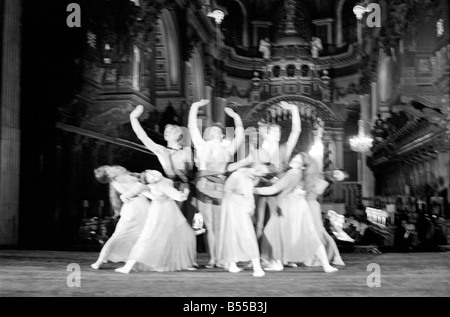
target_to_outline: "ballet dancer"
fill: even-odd
[[[313,147],[309,154],[305,154],[305,164],[306,168],[304,171],[305,179],[306,199],[312,214],[315,226],[323,244],[324,244],[329,262],[335,265],[345,266],[336,243],[334,239],[329,235],[323,223],[322,213],[320,204],[318,201],[318,196],[322,195],[325,190],[330,184],[324,180],[323,169],[323,142],[322,144],[323,128],[324,125],[322,120],[318,117],[316,124],[316,130],[317,132],[314,137]],[[316,256],[314,259],[304,262],[305,265],[310,266],[321,266],[320,262]]]
[[[274,261],[275,265],[264,269],[269,270],[280,271],[284,269],[283,263],[296,262],[306,262],[313,259],[317,256],[325,272],[330,273],[338,270],[330,265],[327,256],[324,246],[315,227],[313,218],[308,204],[305,198],[306,193],[303,188],[304,184],[304,177],[303,172],[305,168],[304,154],[298,154],[291,160],[289,165],[291,169],[277,182],[273,185],[269,187],[255,188],[254,193],[258,195],[277,195],[277,205],[279,210],[276,215],[270,218],[263,232],[263,239],[266,243],[262,245],[261,256],[265,256],[270,261]]]
[[[244,130],[242,121],[239,115],[230,108],[224,108],[225,113],[234,119],[235,129],[235,138],[230,142],[224,142],[224,133],[219,123],[205,129],[205,139],[202,138],[201,133],[197,125],[197,117],[199,108],[207,105],[210,101],[204,99],[192,104],[189,115],[188,126],[196,154],[196,162],[198,170],[196,189],[197,206],[199,211],[203,216],[206,229],[206,242],[208,247],[209,261],[206,267],[212,268],[218,265],[216,256],[217,250],[217,244],[216,240],[220,227],[220,215],[223,192],[223,187],[225,182],[228,162],[232,161],[234,155],[244,140]]]
[[[274,176],[270,183],[272,183],[281,178],[288,168],[289,160],[301,134],[301,122],[298,107],[295,105],[282,101],[280,103],[280,107],[291,112],[292,116],[292,126],[290,135],[286,143],[280,145],[281,133],[281,129],[279,125],[275,124],[260,124],[259,131],[263,141],[259,149],[260,157],[262,152],[267,152],[270,158],[270,163],[274,165],[276,169]],[[275,214],[277,209],[276,197],[272,196],[262,196],[257,198],[256,219],[256,233],[258,238],[261,238],[264,227],[264,223],[266,216],[266,206],[269,210],[269,217]],[[265,184],[267,187],[268,183]]]
[[[142,173],[142,181],[147,185],[147,189],[138,193],[147,197],[153,201],[148,211],[149,215],[145,223],[142,232],[129,254],[126,264],[122,267],[115,270],[120,273],[129,274],[131,270],[142,271],[154,271],[161,272],[187,270],[194,270],[193,266],[195,262],[195,253],[194,249],[196,236],[191,226],[181,212],[175,201],[185,201],[188,197],[190,190],[186,189],[182,192],[175,189],[172,180],[163,177],[160,172],[152,170],[148,170]],[[122,198],[126,200],[137,193],[133,194]]]
[[[229,272],[236,273],[242,270],[237,266],[237,262],[251,261],[253,269],[253,276],[258,277],[264,276],[265,274],[260,265],[260,257],[259,248],[252,220],[255,209],[255,203],[253,191],[254,186],[259,183],[260,177],[267,175],[270,171],[266,165],[257,163],[256,165],[250,168],[241,168],[231,174],[225,183],[224,190],[224,197],[222,201],[222,207],[220,227],[220,235],[218,241],[218,250],[217,257],[220,263],[223,263]]]
[[[143,114],[144,108],[141,104],[130,113],[130,121],[134,132],[144,145],[157,156],[162,167],[167,177],[174,181],[176,189],[182,191],[186,188],[190,190],[190,195],[186,201],[178,203],[188,222],[192,224],[196,210],[192,203],[192,198],[194,194],[193,173],[193,161],[191,148],[187,146],[183,146],[183,131],[179,126],[173,125],[166,125],[164,132],[164,138],[167,143],[167,147],[155,143],[146,133],[140,124],[138,119]]]
[[[139,195],[122,204],[120,212],[120,218],[113,234],[104,245],[96,262],[90,266],[94,269],[99,269],[102,265],[108,261],[115,262],[126,262],[129,254],[133,246],[137,241],[147,217],[151,202],[145,197]],[[121,166],[102,166],[94,170],[94,174],[97,180],[102,183],[110,183],[110,196],[112,201],[119,199],[118,195],[122,195],[129,191],[140,191],[146,187],[141,183],[139,177],[131,173]],[[116,202],[115,205],[120,205]]]

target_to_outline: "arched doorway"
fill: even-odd
[[[314,123],[317,118],[321,118],[325,123],[325,135],[332,141],[330,147],[336,148],[333,136],[336,129],[336,116],[330,108],[321,102],[304,96],[296,95],[286,95],[282,96],[278,96],[262,102],[254,107],[246,116],[244,120],[244,125],[248,127],[252,126],[257,128],[259,123],[273,119],[270,113],[270,109],[277,105],[282,101],[285,101],[298,106],[302,124],[302,131],[297,145],[295,151],[307,152],[310,150],[313,140]],[[282,118],[277,117],[274,121],[282,127],[282,132],[281,143],[286,142],[291,130],[291,121],[289,115],[282,114]],[[334,156],[338,153],[333,153]]]
[[[157,86],[158,90],[163,91],[180,90],[180,53],[178,33],[176,22],[171,12],[166,9],[163,9],[157,24],[156,47],[156,60]]]

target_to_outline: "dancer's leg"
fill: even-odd
[[[261,196],[257,198],[256,219],[256,236],[259,240],[262,235],[264,227],[265,214],[267,198],[262,196]]]
[[[254,277],[261,277],[265,275],[265,273],[261,267],[260,260],[260,258],[254,258],[256,259],[252,259],[253,269],[254,273],[253,274]]]
[[[238,266],[237,268],[236,262],[230,262],[228,266],[228,271],[232,273],[237,273],[242,271]]]
[[[91,268],[96,269],[96,270],[100,269],[100,268],[104,262],[100,257],[95,263],[91,264]]]
[[[281,260],[272,260],[270,263],[264,270],[269,271],[283,271],[284,269],[284,268],[283,264]]]
[[[215,241],[214,223],[213,212],[213,207],[212,202],[203,204],[203,205],[200,211],[204,219],[204,224],[206,228],[206,233],[205,237],[210,259],[207,268],[213,268],[216,262]]]
[[[108,254],[110,250],[111,247],[110,247],[112,240],[113,242],[113,237],[111,237],[105,244],[102,249],[96,262],[92,264],[91,263],[91,268],[98,270],[106,261],[105,260],[106,254]]]
[[[330,273],[337,272],[338,270],[338,269],[331,266],[328,260],[328,259],[325,248],[323,244],[321,244],[316,254],[316,255],[319,259],[322,265],[323,269],[326,273]]]
[[[115,272],[126,274],[129,274],[130,272],[133,268],[136,263],[136,260],[134,260],[130,259],[132,260],[127,260],[126,264],[122,267],[115,270]]]

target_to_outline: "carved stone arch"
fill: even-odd
[[[166,47],[167,64],[168,82],[171,88],[175,86],[175,87],[179,87],[180,81],[180,57],[179,38],[178,36],[179,32],[174,13],[166,9],[162,9],[160,16],[161,30],[163,34],[164,40]]]
[[[344,3],[347,0],[338,0],[336,4],[336,45],[339,46],[343,44],[343,39],[342,20],[342,10]]]
[[[197,99],[196,101],[204,98],[205,96],[205,87],[204,83],[205,83],[204,69],[203,55],[198,47],[196,47],[193,54],[192,61],[193,70],[194,86],[194,98],[198,98]]]
[[[242,39],[243,43],[242,43],[244,47],[249,47],[249,41],[248,22],[248,16],[246,7],[244,5],[241,0],[233,0],[238,3],[241,8],[243,16],[243,19],[242,24],[243,22],[242,29]]]
[[[248,125],[257,125],[259,120],[262,118],[266,110],[273,106],[279,104],[282,100],[298,106],[302,120],[309,121],[315,120],[315,118],[321,118],[325,123],[325,125],[331,126],[333,122],[335,122],[337,117],[333,111],[328,106],[321,102],[305,96],[297,95],[284,95],[282,96],[278,96],[262,102],[255,106],[247,115],[244,121]]]
[[[344,40],[343,25],[343,14],[344,4],[349,4],[347,3],[353,2],[355,6],[357,4],[356,0],[338,0],[336,3],[336,44],[338,47],[343,45],[346,44]],[[356,18],[357,17],[353,16],[355,20],[355,31],[356,29]]]
[[[269,109],[283,101],[285,101],[298,106],[301,119],[301,133],[295,149],[296,152],[307,152],[310,150],[313,143],[314,127],[314,122],[317,118],[321,118],[325,123],[325,127],[324,136],[332,136],[337,119],[334,112],[327,106],[321,102],[304,96],[296,95],[285,95],[283,96],[278,96],[260,103],[257,105],[248,113],[243,121],[246,128],[255,127],[257,128],[259,122],[264,122],[270,112]],[[281,127],[282,133],[280,143],[285,143],[290,135],[291,123],[291,119],[289,116],[287,119],[279,120],[275,120],[277,125]],[[327,144],[329,138],[327,142],[324,138],[325,144]]]
[[[247,9],[241,0],[231,0],[227,6],[228,12],[225,16],[224,24],[224,28],[229,32],[227,36],[232,40],[234,45],[239,46],[245,47],[249,47],[248,17]]]
[[[191,57],[187,63],[186,61],[186,91],[188,103],[192,103],[206,97],[205,92],[205,80],[203,56],[199,47],[197,46],[193,48]]]

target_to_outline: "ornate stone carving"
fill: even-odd
[[[254,107],[252,109],[247,115],[244,121],[249,125],[256,125],[259,119],[265,116],[266,111],[281,101],[286,101],[295,104],[299,107],[299,111],[302,119],[307,120],[313,122],[318,116],[325,122],[328,127],[328,123],[339,121],[335,114],[324,104],[316,100],[302,96],[285,95],[283,96],[279,96],[266,101],[260,103]]]

